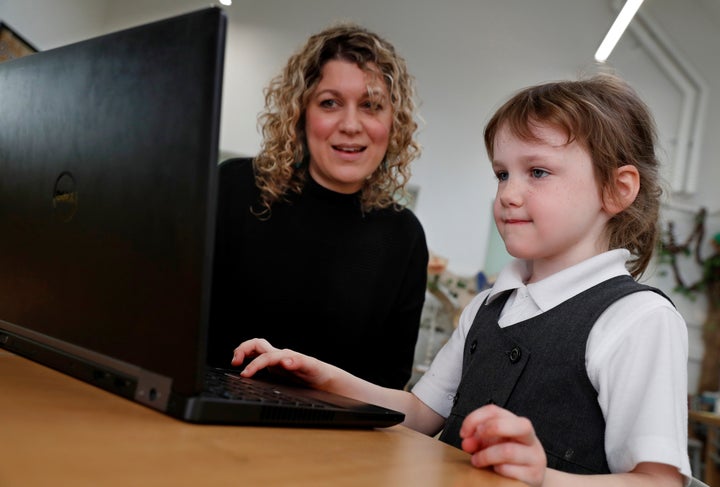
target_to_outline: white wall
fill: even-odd
[[[0,20],[6,22],[39,49],[44,50],[84,39],[104,33],[106,22],[106,2],[91,0],[0,0]]]
[[[448,258],[451,271],[470,275],[482,269],[491,222],[489,208],[495,185],[482,142],[482,126],[495,108],[516,89],[534,83],[591,73],[598,69],[591,58],[615,15],[612,2],[600,0],[444,0],[366,0],[362,2],[334,0],[237,0],[228,8],[229,26],[221,143],[222,150],[242,154],[255,154],[261,141],[256,129],[256,116],[262,107],[262,88],[308,35],[339,19],[355,20],[388,37],[405,58],[417,81],[424,125],[420,138],[425,150],[415,165],[412,183],[420,187],[416,211],[426,230],[430,249]],[[653,0],[642,7],[663,29],[671,41],[708,83],[710,94],[703,137],[701,176],[695,194],[674,195],[670,203],[687,209],[705,205],[715,212],[720,209],[720,193],[716,189],[720,176],[720,165],[713,160],[720,151],[720,68],[716,51],[720,41],[720,29],[717,0]],[[207,6],[208,0],[0,0],[0,17],[41,48],[49,48],[91,36]],[[672,152],[672,134],[677,122],[678,96],[671,83],[646,59],[613,67],[615,60],[630,59],[638,41],[627,34],[609,64],[634,83],[656,113],[666,152]],[[692,302],[673,296],[691,326],[691,355],[696,358],[702,354],[697,327],[704,318],[704,301]],[[679,231],[689,226],[691,213],[667,208],[665,216],[678,222]],[[650,280],[670,293],[673,282],[655,273]],[[710,219],[709,235],[720,230],[720,220],[716,212]],[[692,363],[691,388],[697,371]]]

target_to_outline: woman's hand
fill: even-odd
[[[494,405],[488,405],[474,411],[466,417],[460,431],[463,450],[471,454],[472,464],[477,467],[491,467],[499,474],[522,481],[531,486],[541,486],[544,480],[547,462],[545,453],[530,421],[526,418],[519,417],[504,409]]]
[[[242,365],[248,358],[253,360],[242,370],[241,375],[245,377],[251,377],[260,370],[265,369],[288,372],[292,376],[312,387],[320,389],[330,381],[334,367],[313,358],[288,349],[279,349],[272,346],[267,340],[255,338],[244,342],[235,349],[231,364],[237,366]]]

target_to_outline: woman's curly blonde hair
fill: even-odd
[[[378,168],[366,181],[361,191],[361,203],[364,211],[397,205],[398,198],[406,198],[405,186],[410,176],[409,163],[420,155],[420,146],[413,138],[418,126],[415,120],[414,78],[408,73],[404,59],[397,54],[391,44],[377,35],[353,23],[340,23],[311,36],[303,47],[290,57],[284,69],[272,79],[264,92],[265,107],[259,118],[263,141],[260,152],[253,161],[256,183],[261,193],[259,214],[269,217],[273,203],[284,200],[288,192],[300,193],[307,179],[309,154],[306,141],[305,124],[305,113],[310,97],[320,80],[323,66],[330,60],[343,60],[353,62],[362,69],[369,70],[371,64],[380,71],[388,89],[393,115],[388,148],[384,159]]]

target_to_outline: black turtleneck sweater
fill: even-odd
[[[273,205],[270,219],[260,219],[249,211],[258,200],[259,190],[255,187],[251,159],[233,159],[220,165],[218,216],[208,355],[210,365],[228,367],[234,347],[244,340],[255,337],[267,338],[277,348],[289,348],[338,366],[362,378],[387,387],[402,388],[409,380],[425,292],[428,254],[424,233],[420,223],[410,210],[386,209],[362,213],[358,194],[346,195],[328,190],[309,178],[301,195],[290,195],[290,202]]]

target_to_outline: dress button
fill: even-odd
[[[512,364],[516,363],[520,360],[521,356],[521,350],[519,347],[515,347],[510,351],[508,353],[509,358]]]
[[[474,353],[477,347],[477,340],[473,340],[470,347],[470,353]]]

